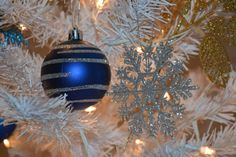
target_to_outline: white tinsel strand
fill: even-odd
[[[192,123],[192,121],[205,120],[210,120],[219,123],[228,125],[233,123],[231,122],[235,121],[235,118],[234,113],[236,113],[236,108],[235,104],[236,100],[236,78],[235,72],[230,73],[230,78],[227,85],[225,90],[221,91],[218,91],[218,94],[214,96],[206,96],[211,92],[210,87],[207,87],[206,89],[201,96],[195,100],[192,100],[192,102],[188,102],[186,106],[185,105],[187,115],[180,121],[178,125],[177,125],[179,129],[177,130],[182,130],[189,127]]]
[[[105,51],[119,54],[124,51],[122,45],[139,44],[141,41],[141,39],[148,39],[153,38],[154,34],[160,31],[158,23],[165,24],[166,22],[162,16],[162,13],[172,14],[168,9],[172,4],[165,0],[157,0],[159,1],[149,0],[134,1],[128,0],[129,1],[121,0],[109,0],[109,8],[106,8],[99,13],[96,20],[96,27],[98,31],[100,40],[101,39],[102,43],[101,47],[104,47]]]
[[[0,114],[6,119],[6,123],[13,121],[17,121],[18,128],[19,128],[17,132],[18,136],[23,136],[28,142],[32,142],[41,145],[40,149],[45,149],[51,151],[54,156],[58,157],[58,151],[62,154],[68,154],[68,152],[76,157],[79,151],[80,156],[85,156],[84,146],[80,137],[80,131],[83,130],[88,141],[88,147],[93,157],[97,154],[107,155],[113,151],[104,152],[103,149],[112,150],[114,146],[117,147],[123,147],[123,141],[126,135],[118,129],[117,130],[113,124],[108,123],[105,119],[101,119],[92,114],[88,114],[82,111],[78,113],[69,113],[65,108],[66,104],[65,97],[50,99],[46,98],[43,92],[40,80],[40,73],[42,58],[38,56],[33,56],[26,51],[19,48],[8,47],[7,49],[2,49],[1,54],[1,63],[0,69],[2,76],[4,73],[4,81],[1,85],[0,98],[1,105]],[[11,76],[15,73],[18,76]]]
[[[233,124],[220,129],[218,132],[216,128],[211,132],[206,132],[201,138],[197,139],[196,138],[197,135],[199,131],[198,128],[194,129],[195,133],[191,138],[187,139],[184,134],[181,140],[173,140],[157,147],[151,152],[145,152],[144,154],[148,157],[168,157],[172,156],[177,157],[189,157],[200,156],[204,156],[208,155],[201,151],[201,149],[208,148],[213,151],[212,155],[223,156],[228,156],[232,155],[232,156],[236,155],[236,146],[235,142],[236,138],[235,139],[236,131],[236,123]],[[212,129],[210,125],[209,130]]]
[[[161,22],[166,23],[166,22],[160,13],[166,12],[165,13],[171,14],[170,10],[166,10],[168,6],[174,5],[166,1],[161,0],[155,1],[151,0],[145,1],[144,0],[140,1],[129,1],[120,0],[118,1],[110,1],[110,8],[104,11],[100,15],[98,19],[104,21],[103,25],[98,25],[98,29],[106,35],[103,37],[104,43],[113,46],[126,43],[137,43],[141,38],[145,38],[152,37],[155,32],[159,31],[158,25],[156,23],[157,21]],[[107,23],[104,22],[106,18]],[[149,21],[149,23],[146,22]]]
[[[16,93],[22,93],[25,95],[32,95],[36,93],[39,95],[43,95],[43,91],[41,86],[40,75],[41,66],[42,62],[42,58],[39,56],[34,54],[30,55],[29,52],[18,47],[8,47],[5,49],[0,49],[0,83],[1,87],[7,87],[11,92]]]
[[[184,64],[185,69],[188,70],[188,67],[186,65],[189,61],[190,60],[190,56],[198,55],[199,50],[198,47],[200,44],[200,43],[199,39],[195,38],[193,33],[190,33],[190,31],[188,31],[182,34],[181,35],[178,40],[171,44],[173,47],[173,55],[172,60],[178,59],[176,60],[181,60]]]
[[[0,110],[1,115],[6,119],[6,123],[8,122],[17,121],[18,131],[18,137],[24,137],[28,142],[32,142],[40,146],[38,150],[49,150],[55,156],[60,156],[60,154],[70,154],[74,157],[81,156],[87,156],[83,148],[87,146],[90,156],[104,156],[112,152],[113,147],[123,147],[125,134],[120,131],[110,124],[103,120],[99,121],[98,117],[85,113],[82,111],[78,113],[70,113],[65,110],[66,103],[64,98],[45,100],[45,98],[33,97],[14,96],[2,89],[0,90],[0,107],[4,110]],[[80,137],[81,130],[84,134],[82,139]],[[111,150],[104,153],[104,149]],[[82,140],[88,142],[82,144]],[[86,146],[82,145],[86,143]]]
[[[217,139],[213,146],[218,144],[218,146],[214,146],[220,150],[220,148],[224,148],[224,150],[222,150],[222,155],[226,155],[228,151],[230,153],[229,154],[234,151],[235,145],[234,140],[235,142],[235,138],[229,138],[235,136],[235,128],[229,126],[232,125],[232,124],[230,120],[234,120],[234,118],[232,114],[226,113],[232,110],[235,112],[235,107],[232,106],[233,102],[235,102],[235,87],[236,89],[235,83],[232,83],[236,81],[234,80],[236,79],[230,79],[227,89],[223,94],[218,94],[217,96],[222,98],[219,98],[215,97],[213,101],[209,98],[205,98],[201,100],[199,99],[198,103],[200,104],[199,106],[195,105],[193,110],[190,105],[191,104],[187,105],[188,107],[188,111],[190,111],[189,115],[187,115],[187,119],[186,119],[184,124],[184,128],[194,128],[190,125],[192,125],[191,121],[192,115],[195,120],[209,119],[218,122],[224,123],[228,125],[227,129],[223,129],[217,138]],[[123,141],[120,141],[121,137],[124,137],[122,133],[118,130],[115,130],[118,132],[113,132],[114,127],[113,129],[109,124],[105,125],[106,122],[103,122],[99,121],[96,123],[99,123],[100,127],[100,131],[96,133],[96,138],[92,137],[88,138],[88,142],[90,150],[93,152],[93,155],[103,154],[107,155],[107,154],[100,146],[104,142],[106,146],[110,149],[112,149],[111,145],[115,143],[115,145],[122,145]],[[41,87],[40,89],[36,88],[38,85],[40,81],[39,82],[39,77],[26,77],[29,73],[33,75],[37,73],[37,76],[39,73],[32,70],[33,71],[22,72],[27,74],[23,74],[22,75],[20,67],[19,69],[11,65],[11,66],[6,67],[13,67],[14,71],[18,75],[14,77],[7,76],[11,74],[9,69],[7,69],[8,71],[7,75],[6,75],[2,73],[4,75],[3,79],[8,80],[4,82],[4,88],[7,84],[9,85],[13,85],[13,87],[19,86],[18,87],[23,85],[24,91],[28,90],[28,87],[42,91]],[[193,150],[198,149],[199,143],[204,143],[208,145],[210,143],[205,141],[206,137],[209,137],[209,133],[208,135],[201,139],[201,141],[194,142],[193,138],[190,140],[189,139],[190,143],[195,143],[192,145],[183,143],[184,150],[185,148],[186,146],[188,150]],[[77,145],[74,145],[74,148],[71,153],[72,154],[77,157],[79,155],[84,156],[84,148],[81,143],[80,147],[77,147]],[[186,41],[184,41],[188,43],[182,45],[182,47],[180,43],[179,49],[183,49],[186,50],[186,48],[192,51],[194,50],[195,52],[195,45],[191,46],[187,40]],[[11,58],[13,58],[14,59],[9,59],[9,63],[7,64],[3,63],[4,69],[6,69],[5,65],[6,65],[10,64],[15,62],[14,61],[18,59],[16,56]],[[18,64],[18,63],[24,65],[22,61],[26,61],[28,62],[30,59],[26,57],[25,60],[24,59],[20,62],[12,65],[19,65]],[[168,146],[168,152],[173,155],[177,155],[175,153],[171,153],[171,149],[175,150],[175,148]],[[11,80],[15,78],[19,80],[24,80],[22,84],[22,81],[16,81],[17,85],[14,85],[15,81]],[[23,101],[29,102],[26,97],[23,100],[19,95],[19,99],[22,99],[21,102],[25,102]],[[182,144],[179,144],[176,146],[178,149],[182,149]],[[6,90],[12,94],[18,92],[12,92],[12,88],[11,90],[8,89]],[[92,132],[96,130],[98,128],[94,129],[92,128],[88,130]],[[190,152],[183,150],[180,151],[187,154]],[[67,35],[68,27],[65,29],[66,33],[62,35]],[[179,138],[176,142],[176,143],[181,143]],[[39,70],[41,68],[34,68],[36,67],[32,68],[32,69],[37,70],[35,69]],[[38,142],[42,145],[43,139]],[[185,53],[184,55],[180,55],[184,60]],[[104,132],[104,128],[110,128],[105,131]],[[220,104],[220,103],[226,104],[224,108],[222,107],[225,105]],[[75,115],[75,118],[71,118],[72,120],[77,118]],[[187,35],[191,40],[192,37]],[[44,40],[44,39],[40,37],[40,40]],[[39,95],[35,95],[36,97],[40,97]],[[204,110],[206,106],[207,106],[206,111]],[[61,135],[55,138],[60,138]],[[212,107],[208,107],[207,105],[211,106],[212,104]],[[3,97],[8,98],[6,95]],[[200,102],[205,104],[201,105]],[[58,157],[56,154],[53,156]],[[194,109],[196,109],[196,112],[194,112]],[[5,113],[6,116],[9,113]],[[86,120],[90,118],[85,118],[85,120]],[[55,124],[59,124],[56,121]],[[42,100],[38,101],[36,102],[42,102],[40,101]],[[220,139],[223,137],[225,139]],[[235,78],[235,74],[234,77],[230,78]],[[75,137],[79,137],[79,135]],[[7,59],[6,57],[4,60]],[[31,64],[29,67],[32,66]],[[10,120],[11,118],[7,119]],[[42,135],[42,133],[39,134]],[[193,142],[191,142],[192,139]],[[46,25],[49,26],[51,25]],[[45,32],[40,32],[43,33]],[[1,61],[0,64],[2,63]],[[27,80],[29,79],[30,81]],[[34,92],[37,93],[39,92]],[[223,96],[224,98],[221,97]],[[35,140],[37,139],[36,137]],[[73,145],[74,141],[72,144]]]
[[[205,19],[199,23],[188,28],[181,24],[181,18],[179,17],[176,18],[175,22],[169,31],[164,40],[168,40],[174,48],[173,53],[174,51],[173,59],[179,59],[186,63],[190,60],[190,56],[194,55],[198,55],[199,49],[198,47],[200,43],[199,39],[205,35],[204,30],[205,25],[210,18],[215,15],[216,15],[217,11],[218,8],[214,9],[212,9],[213,7],[214,6],[210,5],[206,8],[203,10],[198,12],[195,18],[193,16],[196,11],[195,10],[195,5],[199,2],[196,0],[192,0],[191,3],[190,7],[186,14],[185,14],[181,17],[185,19],[183,20],[190,25],[191,25],[191,21],[196,22],[196,21],[201,19],[201,18]],[[180,33],[174,34],[178,27],[179,27],[179,32],[182,32]],[[210,15],[212,16],[208,16],[209,12],[213,12]],[[185,69],[188,70],[187,66],[185,64]],[[180,31],[185,31],[183,32]]]
[[[123,50],[122,43],[132,43],[139,40],[139,36],[143,38],[154,34],[152,30],[158,31],[157,20],[160,23],[165,24],[164,18],[162,17],[162,13],[172,14],[167,7],[174,5],[165,0],[161,0],[155,1],[151,0],[145,1],[130,1],[126,2],[122,0],[118,1],[109,1],[109,3],[103,10],[99,10],[96,6],[95,2],[81,0],[81,9],[78,17],[80,16],[79,28],[84,32],[85,39],[97,45],[106,53],[111,63],[117,64],[117,58]],[[66,15],[54,4],[49,5],[48,0],[32,1],[28,0],[14,1],[5,0],[1,2],[0,11],[4,14],[3,19],[4,23],[12,24],[21,23],[25,25],[32,33],[32,36],[38,40],[36,41],[44,45],[48,44],[49,39],[51,44],[64,40],[66,40],[68,32],[72,25],[71,17]],[[74,10],[77,6],[75,5],[70,9]],[[116,7],[119,5],[123,5],[123,7]],[[135,26],[135,28],[131,28],[131,26]],[[121,21],[123,25],[120,25]]]

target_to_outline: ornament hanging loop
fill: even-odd
[[[71,6],[70,6],[72,17],[72,28],[76,27],[78,23],[79,19],[80,5],[80,0],[71,0]]]
[[[76,27],[75,27],[70,31],[68,39],[71,40],[83,40],[83,36],[82,31],[81,31]]]
[[[80,0],[71,0],[71,6],[72,22],[72,28],[73,28],[69,33],[69,38],[67,39],[72,40],[79,40],[79,41],[83,40],[83,36],[81,31],[79,30],[77,26],[79,21],[80,4]]]

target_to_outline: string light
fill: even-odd
[[[3,141],[4,145],[6,148],[10,148],[11,147],[10,142],[8,139],[4,139]]]
[[[164,100],[165,98],[168,102],[171,98],[170,95],[167,91],[164,95]]]
[[[95,111],[96,109],[96,107],[92,106],[91,106],[87,108],[86,107],[85,112],[86,112],[90,113]]]
[[[161,32],[163,35],[165,33],[164,29],[162,29]]]
[[[214,157],[215,153],[215,150],[208,147],[201,147],[200,149],[200,153],[204,155],[211,156],[209,157]]]
[[[97,1],[96,5],[98,9],[102,10],[106,2],[106,0],[97,0]]]
[[[136,50],[138,53],[143,53],[142,47],[137,47]]]
[[[137,145],[144,145],[145,144],[144,141],[140,140],[141,139],[136,139],[135,142]]]
[[[20,30],[23,31],[27,29],[27,27],[23,24],[19,24]]]

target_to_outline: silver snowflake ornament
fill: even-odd
[[[116,102],[121,103],[120,112],[121,117],[128,121],[129,127],[132,134],[137,135],[147,133],[151,136],[156,136],[159,131],[167,135],[172,136],[175,130],[175,119],[181,117],[184,111],[184,106],[180,103],[182,99],[186,99],[192,96],[191,91],[196,89],[196,86],[191,86],[191,79],[186,79],[182,76],[184,69],[182,63],[177,60],[171,62],[170,59],[172,56],[172,49],[168,44],[160,43],[158,47],[148,46],[142,47],[142,52],[138,52],[136,48],[126,48],[126,52],[124,54],[124,63],[122,67],[118,68],[117,75],[119,82],[112,86],[113,100]]]

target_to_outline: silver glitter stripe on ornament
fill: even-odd
[[[94,45],[86,43],[87,44],[76,44],[62,45],[58,45],[52,48],[55,49],[64,49],[79,48],[86,48],[91,49],[91,47],[96,47]]]
[[[80,100],[68,101],[71,103],[84,103],[97,102],[101,100],[102,99],[82,99],[84,100]]]
[[[103,90],[107,90],[109,86],[105,85],[95,84],[91,85],[86,85],[82,86],[70,87],[62,88],[50,89],[45,91],[47,95],[52,95],[58,93],[68,92],[82,90],[92,89]]]
[[[53,64],[64,63],[69,63],[78,62],[82,62],[95,63],[108,64],[108,61],[105,59],[100,59],[84,58],[63,58],[61,59],[55,59],[48,61],[44,62],[42,66],[42,67]]]
[[[90,53],[103,54],[101,51],[97,50],[90,50],[84,49],[81,49],[77,50],[70,50],[62,51],[58,51],[57,54],[61,54],[74,53],[79,53],[77,54],[82,53]]]
[[[67,77],[69,76],[69,73],[55,73],[53,74],[48,74],[42,75],[41,80],[41,81],[45,81],[46,80],[58,78]]]

